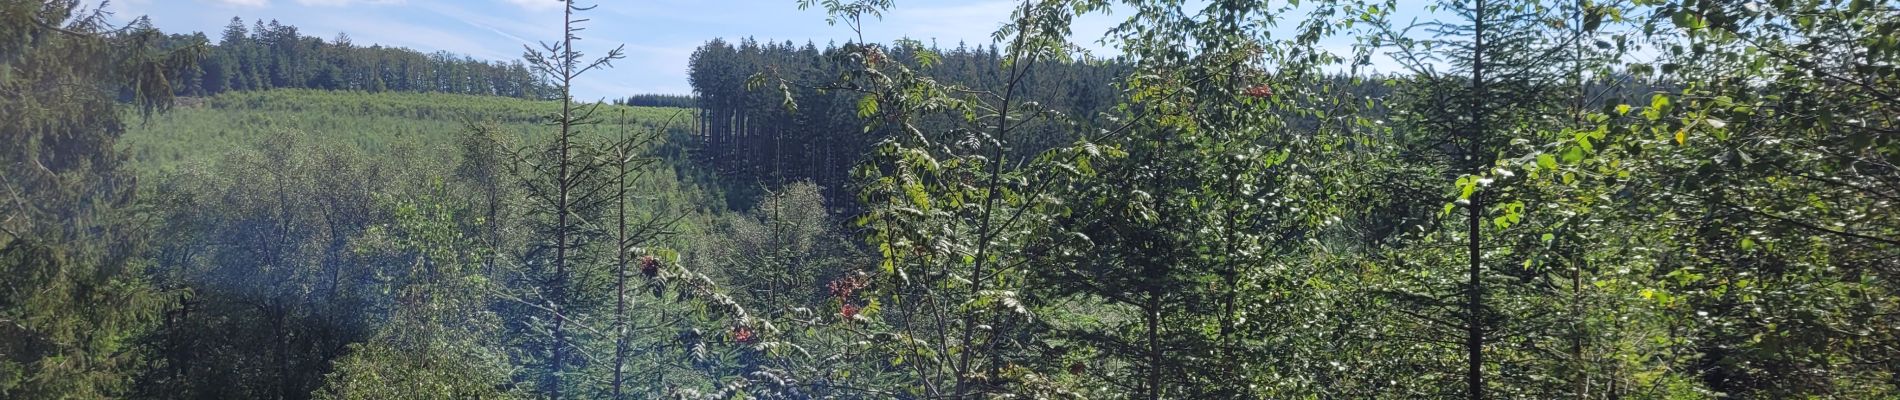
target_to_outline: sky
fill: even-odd
[[[122,23],[141,15],[150,17],[155,26],[170,33],[204,32],[214,40],[233,16],[244,18],[247,26],[259,19],[298,27],[304,35],[331,39],[344,32],[358,45],[377,44],[412,48],[426,53],[441,50],[489,60],[507,61],[520,59],[524,45],[560,38],[561,4],[558,0],[115,0],[108,5]],[[579,15],[588,19],[578,49],[598,56],[613,46],[624,44],[626,57],[611,69],[592,73],[577,83],[576,96],[584,100],[622,97],[642,93],[691,94],[686,72],[688,58],[695,48],[713,38],[734,39],[752,37],[762,40],[827,43],[854,36],[846,26],[827,26],[823,9],[799,10],[796,0],[597,0],[597,9]],[[1009,0],[902,0],[881,20],[866,24],[866,40],[881,41],[907,37],[955,48],[957,43],[988,44],[991,33],[1006,20],[1017,1]],[[1102,49],[1095,41],[1116,21],[1114,16],[1095,15],[1079,19],[1074,27],[1080,43],[1101,53]]]

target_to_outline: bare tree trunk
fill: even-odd
[[[1479,188],[1471,194],[1465,214],[1465,241],[1471,262],[1465,295],[1465,357],[1467,361],[1465,368],[1465,391],[1471,400],[1482,400],[1484,396],[1484,279],[1482,279],[1484,250],[1480,228],[1484,219],[1484,190]],[[1465,159],[1470,164],[1473,178],[1484,172],[1484,138],[1486,127],[1484,108],[1486,101],[1486,83],[1484,79],[1484,22],[1491,17],[1485,13],[1486,0],[1477,0],[1473,15],[1473,62],[1471,66],[1471,84],[1473,88],[1471,115],[1473,126]]]
[[[616,255],[615,283],[616,305],[614,327],[616,332],[612,384],[613,399],[623,399],[624,372],[627,349],[627,298],[626,294],[628,241],[626,221],[627,216],[626,205],[627,185],[626,181],[628,160],[627,155],[632,152],[631,145],[626,143],[623,134],[623,147],[618,151],[617,158],[616,193],[617,205],[616,220],[617,230],[615,251]]]
[[[1471,194],[1467,207],[1467,239],[1469,263],[1466,314],[1467,390],[1469,400],[1480,400],[1484,398],[1483,369],[1483,295],[1481,255],[1481,220],[1484,207],[1484,192],[1481,188]],[[1473,102],[1471,122],[1473,126],[1466,156],[1473,180],[1482,173],[1485,166],[1480,155],[1484,149],[1482,143],[1486,133],[1485,106],[1487,88],[1485,75],[1485,44],[1486,0],[1477,0],[1475,6],[1472,81],[1474,92],[1469,99]]]
[[[1150,400],[1158,400],[1162,398],[1161,381],[1161,373],[1163,362],[1163,357],[1160,349],[1158,328],[1160,323],[1160,313],[1159,288],[1148,288],[1147,310],[1145,314],[1146,342],[1146,350],[1148,361],[1144,379],[1147,394],[1146,398]]]
[[[1571,293],[1572,333],[1572,364],[1576,372],[1574,376],[1575,394],[1579,399],[1589,399],[1590,383],[1590,373],[1587,368],[1588,364],[1585,353],[1585,320],[1583,298],[1583,262],[1573,254],[1569,259],[1573,272]],[[1581,0],[1574,2],[1576,36],[1573,40],[1573,77],[1576,81],[1575,103],[1571,112],[1573,126],[1582,126],[1588,92],[1588,86],[1583,73],[1584,55],[1584,41],[1587,7],[1587,2]]]
[[[557,188],[555,239],[555,271],[551,291],[550,308],[553,314],[551,357],[549,368],[551,382],[549,394],[551,399],[561,399],[562,376],[566,349],[565,314],[560,310],[565,301],[568,277],[567,260],[569,225],[571,177],[570,172],[572,113],[571,85],[574,74],[574,62],[572,16],[574,8],[572,0],[568,0],[564,6],[564,35],[562,52],[559,56],[561,62],[562,94],[562,107],[557,152],[558,173],[555,181]]]

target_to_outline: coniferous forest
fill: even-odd
[[[862,39],[905,3],[888,0],[783,0],[825,17],[783,22],[828,27],[830,38],[706,38],[684,66],[692,93],[626,93],[604,101],[579,98],[580,78],[613,80],[625,48],[585,53],[574,45],[614,17],[574,0],[545,25],[563,32],[502,61],[308,36],[290,25],[236,17],[218,34],[164,32],[142,17],[124,23],[85,0],[0,0],[0,399],[313,399],[992,399],[1900,399],[1900,41],[1900,4],[1873,0],[1435,0],[1174,1],[1020,0],[984,44]],[[1115,21],[1102,37],[1079,34],[1082,17]]]

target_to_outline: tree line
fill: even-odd
[[[851,88],[832,85],[829,79],[848,72],[851,63],[844,58],[867,56],[855,52],[862,44],[830,44],[821,49],[812,43],[774,42],[746,38],[735,43],[716,38],[699,47],[690,58],[687,71],[701,110],[696,124],[704,142],[700,156],[721,173],[723,181],[739,193],[808,179],[822,187],[834,206],[847,207],[853,204],[851,168],[863,161],[880,136],[901,134],[893,129],[866,129],[864,119],[875,113]],[[1042,66],[1022,79],[1031,100],[1064,113],[1086,116],[1109,110],[1117,93],[1111,87],[1128,68],[1107,60],[1081,58]],[[923,48],[895,48],[872,56],[879,62],[929,65],[928,74],[936,79],[975,87],[998,86],[1006,77],[997,73],[1004,59],[997,46],[959,46],[953,49]],[[1023,132],[1046,139],[1028,139],[1015,152],[1028,155],[1056,145],[1063,127],[1039,122]],[[742,194],[731,197],[741,205],[748,197]],[[764,84],[767,76],[784,84]],[[930,127],[948,126],[939,120]]]
[[[553,96],[552,88],[519,60],[507,62],[488,61],[442,51],[425,53],[405,48],[375,44],[359,46],[344,32],[329,40],[305,35],[295,26],[281,24],[275,20],[257,20],[247,25],[241,18],[233,17],[214,43],[204,32],[165,35],[159,49],[204,46],[206,55],[193,63],[177,66],[173,76],[176,94],[184,96],[210,96],[225,92],[293,88],[369,91],[434,92],[541,99]]]
[[[613,104],[620,105],[645,107],[697,108],[697,97],[689,95],[651,94],[640,94],[618,99],[611,100]]]

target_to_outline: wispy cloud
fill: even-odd
[[[443,51],[489,60],[514,60],[518,55],[504,51],[518,48],[493,43],[461,32],[419,24],[407,23],[376,17],[352,15],[323,18],[310,24],[321,28],[306,30],[312,33],[331,30],[349,33],[359,44],[376,43],[386,45],[406,47],[424,52]]]
[[[214,2],[227,5],[246,7],[261,7],[269,5],[269,0],[213,0]]]
[[[337,7],[355,5],[386,5],[403,4],[407,0],[297,0],[297,3],[308,6],[320,6]],[[253,0],[256,1],[264,1],[262,0]]]
[[[422,8],[452,20],[487,31],[501,37],[514,41],[518,44],[533,44],[537,42],[527,37],[545,33],[551,36],[558,35],[558,29],[545,29],[541,26],[525,23],[517,19],[500,18],[482,13],[473,11],[463,7],[426,4]]]
[[[532,11],[543,11],[557,9],[565,4],[563,1],[557,0],[503,0],[510,3]]]

